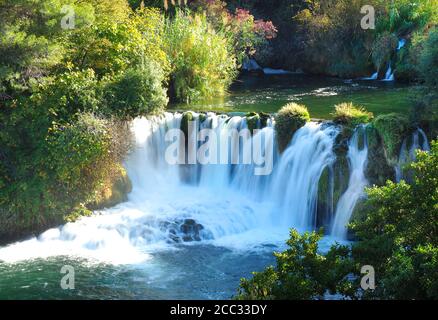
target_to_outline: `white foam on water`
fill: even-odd
[[[191,180],[184,179],[181,166],[168,164],[164,157],[165,151],[170,142],[165,142],[165,134],[170,129],[180,127],[182,115],[167,113],[163,116],[149,119],[141,118],[135,119],[132,124],[135,140],[135,150],[126,158],[125,166],[133,185],[133,190],[128,196],[128,201],[110,209],[100,211],[90,217],[85,217],[74,223],[68,223],[61,227],[48,230],[39,237],[9,245],[0,249],[0,261],[12,262],[55,256],[70,256],[86,258],[93,261],[117,264],[138,264],[149,260],[154,252],[165,250],[173,250],[179,245],[211,244],[237,250],[266,250],[274,245],[279,247],[288,237],[289,228],[294,227],[301,231],[314,229],[318,179],[324,169],[335,160],[332,148],[338,129],[334,126],[326,126],[312,122],[297,131],[290,145],[281,157],[277,152],[274,140],[266,145],[275,149],[273,174],[266,177],[254,177],[254,165],[202,166],[198,164],[189,167]],[[206,120],[220,137],[222,129],[246,129],[246,118],[222,116],[209,113]],[[258,134],[273,138],[272,134],[273,120],[268,120],[268,127],[249,139],[256,139]],[[186,237],[191,237],[192,242],[184,242]]]

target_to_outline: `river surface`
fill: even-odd
[[[412,97],[416,90],[408,90],[409,86],[395,82],[332,78],[299,74],[291,75],[262,75],[258,76],[250,75],[243,76],[234,83],[229,94],[224,97],[200,101],[193,104],[178,104],[172,105],[172,109],[181,110],[236,112],[249,112],[254,111],[259,112],[276,113],[285,103],[294,102],[306,105],[312,118],[319,119],[331,119],[335,105],[344,102],[352,102],[365,108],[376,115],[394,112],[407,112],[412,104]]]
[[[323,169],[334,161],[332,147],[337,128],[311,122],[295,134],[297,138],[278,162],[271,178],[253,178],[251,170],[238,167],[219,167],[195,168],[200,184],[195,186],[182,182],[180,173],[163,162],[165,128],[179,127],[180,116],[168,115],[161,124],[139,119],[135,121],[136,149],[124,163],[134,187],[127,202],[72,223],[49,230],[37,237],[0,248],[0,299],[230,299],[236,294],[240,279],[275,263],[273,252],[284,250],[289,228],[295,227],[301,231],[312,229],[316,220],[313,206],[317,192],[315,186]],[[201,102],[195,105],[173,105],[173,109],[229,111],[255,111],[276,112],[285,102],[296,101],[308,105],[312,118],[329,118],[334,104],[344,101],[353,101],[361,104],[374,113],[405,111],[409,104],[409,96],[405,87],[388,83],[320,78],[303,75],[290,76],[243,77],[233,86],[232,91],[226,98]],[[74,268],[75,288],[67,291],[61,288],[61,268],[66,265]],[[212,119],[224,126],[242,127],[245,119],[237,117],[228,120],[212,114]],[[321,250],[326,250],[334,240],[326,236],[321,243]],[[189,230],[193,241],[181,240],[188,236],[177,230]]]

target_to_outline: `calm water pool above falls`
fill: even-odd
[[[274,169],[270,176],[253,176],[253,166],[237,165],[171,166],[163,159],[166,148],[165,134],[168,129],[181,127],[181,113],[167,113],[164,118],[135,119],[132,126],[135,137],[135,149],[124,163],[134,186],[127,202],[84,218],[77,222],[49,230],[38,237],[0,248],[0,298],[34,298],[165,299],[218,299],[229,298],[236,293],[240,277],[249,277],[252,271],[257,271],[274,262],[272,251],[283,250],[290,226],[302,230],[310,230],[322,225],[332,226],[335,212],[352,205],[344,205],[336,211],[336,203],[332,203],[332,209],[323,212],[315,206],[318,189],[318,182],[324,170],[332,166],[336,158],[333,152],[333,144],[340,129],[332,124],[311,122],[297,132],[288,148],[282,155],[274,153]],[[298,99],[309,106],[313,118],[323,118],[332,111],[328,106],[350,97],[374,112],[407,108],[408,103],[406,91],[393,85],[347,83],[334,79],[324,83],[299,81],[295,78],[274,78],[262,82],[238,84],[235,93],[226,99],[219,109],[223,111],[275,111],[286,102]],[[241,130],[246,127],[245,118],[208,114],[208,125],[219,133],[224,128]],[[64,264],[75,267],[75,290],[62,290],[59,284],[63,275],[59,272]],[[361,133],[359,129],[349,143],[351,161],[367,152],[367,145],[359,147],[356,141]],[[348,191],[349,203],[362,196],[362,190],[349,185]],[[398,97],[400,104],[392,102],[378,110],[378,101],[379,96],[385,99]],[[271,133],[272,121],[260,134],[267,138]],[[367,184],[365,178],[360,175],[349,183]],[[342,212],[342,220],[335,223],[343,225],[352,212]],[[321,246],[325,249],[334,240],[327,235]],[[207,107],[217,109],[220,103],[215,102]],[[363,171],[363,160],[359,166],[352,169]],[[375,99],[367,105],[366,96]]]
[[[260,112],[275,113],[284,105],[289,102],[294,102],[306,105],[312,118],[319,119],[331,119],[331,114],[334,110],[334,105],[343,102],[353,102],[364,107],[375,115],[394,112],[408,112],[411,105],[409,87],[398,83],[381,81],[351,80],[313,76],[302,74],[293,74],[291,75],[268,75],[262,76],[246,75],[236,81],[231,90],[229,95],[223,98],[212,99],[191,104],[176,104],[171,106],[172,109],[179,110],[211,111],[222,112]]]

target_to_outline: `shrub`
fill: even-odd
[[[122,119],[130,119],[141,115],[145,115],[158,112],[164,109],[168,101],[166,90],[163,85],[164,83],[164,73],[158,64],[153,61],[145,61],[142,68],[130,69],[119,75],[111,82],[106,86],[104,94],[108,113]]]
[[[367,112],[364,108],[356,106],[351,102],[348,103],[342,103],[335,106],[335,112],[332,114],[335,122],[339,124],[346,125],[353,128],[360,124],[364,124],[370,122],[373,118],[373,113]]]
[[[68,71],[61,74],[48,84],[42,88],[39,93],[34,94],[40,97],[40,101],[44,108],[51,108],[56,115],[57,122],[68,121],[78,113],[87,112],[94,113],[100,111],[102,106],[99,88],[100,84],[92,68],[80,71]]]
[[[306,124],[306,122],[310,121],[310,116],[306,106],[293,103],[289,103],[280,109],[278,113],[275,118],[275,128],[277,135],[277,139],[280,152],[284,151],[291,140],[295,132],[300,128]]]
[[[423,44],[423,48],[420,53],[418,67],[418,69],[420,76],[425,82],[428,86],[433,87],[438,87],[438,28],[436,25],[429,33],[427,38]]]
[[[242,279],[237,299],[267,300],[276,299],[304,300],[319,299],[323,298],[328,289],[331,293],[348,291],[351,285],[348,281],[347,276],[352,267],[349,257],[349,248],[345,246],[333,246],[327,254],[325,255],[319,253],[318,242],[322,239],[323,231],[318,233],[314,232],[301,235],[295,230],[290,231],[290,238],[287,242],[289,249],[283,252],[274,254],[276,258],[276,266],[268,267],[264,272],[255,272],[252,279]]]
[[[381,70],[382,68],[386,68],[392,57],[398,45],[398,39],[395,35],[388,32],[385,32],[378,37],[375,41],[372,50],[372,59],[375,66],[377,70]]]
[[[48,156],[49,158],[48,165],[53,174],[54,179],[65,189],[60,195],[72,195],[72,191],[77,191],[82,194],[88,194],[95,189],[100,179],[96,179],[100,172],[98,162],[109,154],[111,138],[107,129],[107,122],[90,114],[81,114],[75,122],[65,125],[56,125],[50,129],[50,133],[47,139]]]
[[[47,166],[56,187],[52,190],[60,197],[61,202],[71,203],[74,207],[79,202],[87,203],[88,200],[93,200],[94,193],[105,181],[109,180],[120,171],[118,165],[126,154],[130,146],[130,138],[127,126],[121,123],[97,117],[89,113],[83,113],[74,121],[65,125],[54,125],[50,130],[47,139]]]
[[[230,42],[221,31],[214,31],[208,22],[205,16],[197,14],[192,17],[185,13],[177,11],[175,16],[172,20],[168,20],[166,26],[166,48],[169,59],[171,63],[171,94],[177,100],[187,102],[196,100],[205,97],[210,97],[216,95],[223,95],[234,78],[236,74],[236,66],[235,59],[230,48]]]
[[[353,247],[353,256],[358,264],[366,263],[374,266],[376,274],[378,274],[375,292],[366,292],[366,297],[389,299],[435,299],[438,295],[438,223],[436,218],[438,211],[436,200],[438,193],[438,142],[432,142],[431,152],[417,151],[417,162],[410,163],[409,168],[413,174],[412,182],[408,185],[404,180],[397,184],[389,181],[382,187],[374,187],[367,190],[368,199],[364,208],[363,219],[354,223],[351,227],[361,240]]]
[[[79,69],[92,68],[99,77],[105,76],[112,76],[124,71],[129,68],[134,68],[140,66],[144,60],[155,60],[167,74],[169,67],[169,63],[163,48],[164,19],[159,10],[152,8],[145,8],[131,13],[128,19],[124,20],[121,24],[118,20],[106,19],[97,22],[86,28],[76,29],[69,35],[65,44],[67,48],[67,53],[64,58],[65,64],[69,63]]]
[[[248,10],[235,7],[232,3],[228,7],[226,2],[221,0],[213,0],[209,1],[195,0],[189,3],[193,9],[198,12],[205,12],[207,19],[216,30],[221,30],[232,43],[231,47],[239,65],[249,56],[253,55],[261,49],[266,49],[269,44],[269,40],[275,38],[277,34],[277,30],[271,21],[257,20],[254,17]]]

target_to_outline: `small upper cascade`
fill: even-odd
[[[394,72],[392,68],[391,62],[388,63],[388,68],[385,74],[385,77],[380,81],[384,81],[391,82],[395,80]],[[396,52],[398,52],[404,47],[406,43],[406,39],[401,38],[400,40],[399,38],[398,44],[396,50]],[[378,71],[374,73],[369,77],[366,77],[360,79],[362,80],[377,80],[378,78],[378,74],[379,72]]]
[[[242,68],[243,70],[248,71],[253,71],[262,70],[262,69],[259,64],[258,64],[256,60],[247,58],[243,63]]]
[[[399,51],[405,46],[406,42],[406,40],[402,38],[401,38],[398,43],[398,46],[396,50]]]
[[[430,146],[427,137],[425,133],[421,128],[417,128],[412,134],[410,138],[411,138],[411,144],[408,149],[408,140],[406,137],[403,141],[400,151],[398,162],[395,167],[396,177],[396,181],[399,182],[405,178],[403,172],[403,166],[410,162],[416,161],[416,153],[415,155],[416,150],[430,151]]]
[[[391,63],[389,63],[388,66],[388,68],[385,74],[385,78],[381,80],[384,81],[394,81],[394,74],[392,70]]]
[[[373,73],[370,77],[366,77],[360,79],[362,80],[377,80],[378,78],[378,72]]]
[[[347,226],[349,222],[357,202],[364,194],[364,189],[368,183],[364,173],[367,164],[368,152],[368,146],[365,126],[361,125],[355,131],[348,144],[348,152],[347,156],[349,164],[350,172],[349,184],[347,189],[341,197],[338,202],[331,232],[332,236],[345,240],[348,232]],[[363,146],[360,145],[363,140]]]

